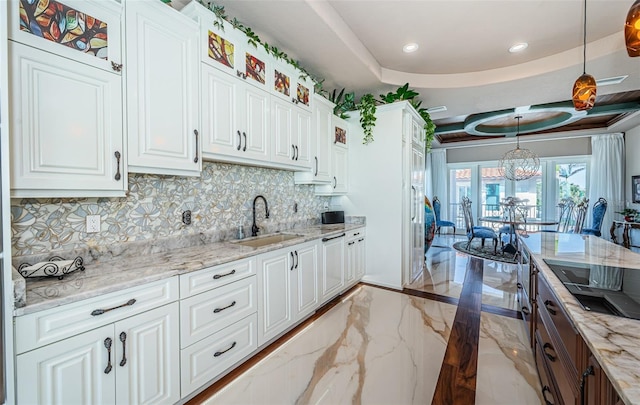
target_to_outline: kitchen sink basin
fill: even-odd
[[[239,244],[244,246],[255,247],[261,247],[273,244],[279,243],[293,239],[299,238],[302,236],[297,234],[293,234],[277,233],[279,234],[274,234],[255,237],[250,238],[250,239],[234,241],[233,243]]]

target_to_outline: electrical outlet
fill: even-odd
[[[182,220],[183,224],[188,225],[190,225],[192,220],[191,211],[189,210],[187,210],[182,213]]]
[[[87,215],[86,220],[86,232],[89,233],[96,233],[100,232],[100,222],[101,218],[100,215]]]
[[[324,202],[323,207],[323,209],[328,210],[329,208],[329,204],[328,202]]]

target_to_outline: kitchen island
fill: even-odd
[[[530,316],[531,341],[543,387],[543,395],[553,395],[554,399],[561,396],[564,403],[579,403],[583,400],[590,404],[611,403],[620,400],[627,404],[640,404],[640,320],[586,310],[557,276],[545,260],[571,262],[578,266],[585,264],[625,268],[626,272],[640,272],[640,255],[622,247],[598,237],[585,235],[543,232],[521,236],[522,256],[521,264],[526,281],[518,286],[524,288],[529,297],[528,302],[521,302],[525,319]],[[609,383],[615,391],[605,392]],[[604,374],[597,378],[599,367]],[[568,317],[567,327],[561,322]],[[545,385],[545,378],[550,378],[549,385]],[[592,378],[595,364],[596,379]]]

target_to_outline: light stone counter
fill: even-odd
[[[347,224],[321,225],[290,229],[282,232],[299,235],[299,237],[283,242],[257,248],[245,246],[228,241],[201,244],[197,246],[172,249],[159,253],[149,253],[145,250],[138,253],[132,251],[121,254],[116,258],[112,257],[104,261],[94,259],[85,265],[85,271],[76,271],[65,276],[62,281],[55,278],[35,278],[26,280],[26,305],[15,309],[14,315],[19,316],[74,302],[131,287],[249,257],[270,251],[325,237],[336,236],[343,232],[363,227],[364,223],[345,223]],[[16,308],[19,304],[24,297],[16,297]]]
[[[575,327],[579,332],[625,404],[640,404],[640,320],[626,318],[586,311],[561,282],[542,259],[551,259],[622,267],[640,270],[640,255],[620,246],[594,236],[571,234],[545,233],[537,233],[521,239],[525,244],[540,272],[554,290]]]

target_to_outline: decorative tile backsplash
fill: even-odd
[[[129,195],[125,198],[39,199],[12,199],[11,216],[13,256],[54,253],[63,250],[97,248],[130,242],[182,236],[189,237],[220,231],[234,234],[240,223],[244,224],[245,235],[249,236],[252,222],[252,205],[254,197],[262,194],[267,200],[271,217],[266,223],[263,201],[258,200],[256,212],[257,221],[263,230],[274,228],[273,224],[310,221],[318,221],[323,207],[330,197],[316,197],[312,185],[295,185],[293,172],[220,163],[205,162],[200,178],[133,174],[129,174]],[[101,215],[101,232],[86,234],[86,219],[86,215]],[[192,225],[182,224],[182,212],[191,209]]]

